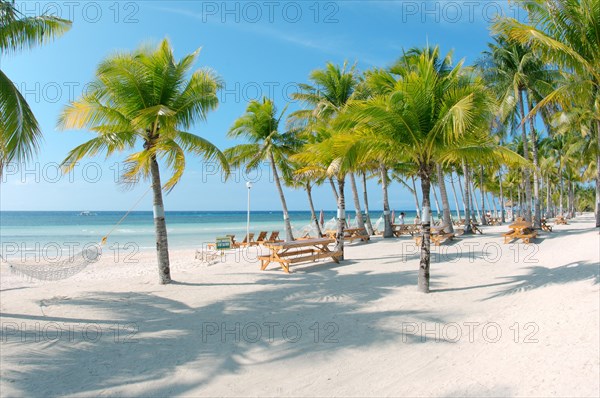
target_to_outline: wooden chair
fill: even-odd
[[[269,237],[268,239],[264,240],[264,242],[272,243],[283,242],[283,240],[279,239],[279,231],[273,231]]]
[[[257,245],[262,244],[266,241],[266,239],[268,232],[266,231],[261,231],[256,239],[254,243]]]
[[[256,244],[257,243],[253,241],[254,233],[249,233],[244,239],[242,242],[233,242],[233,246],[234,248],[238,248],[242,246],[251,246],[254,244]]]
[[[541,222],[541,227],[543,231],[552,232],[552,226],[548,225],[546,219],[542,219]]]

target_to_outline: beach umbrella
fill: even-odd
[[[324,213],[322,209],[320,212],[319,218],[319,222],[322,228],[324,225]]]

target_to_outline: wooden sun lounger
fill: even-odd
[[[280,264],[285,273],[290,273],[289,268],[291,264],[314,261],[325,258],[331,258],[334,262],[339,263],[339,258],[342,253],[338,251],[331,251],[328,246],[336,240],[325,238],[300,240],[289,242],[269,243],[265,243],[265,247],[270,248],[270,255],[257,257],[261,262],[261,270],[265,270],[270,263],[275,262]]]
[[[561,216],[557,216],[555,220],[555,224],[558,225],[568,225],[568,223],[565,217]]]
[[[279,231],[273,231],[269,237],[269,238],[264,241],[264,244],[269,243],[273,243],[282,242],[284,241],[279,238]]]
[[[237,248],[241,247],[242,246],[251,246],[256,244],[257,243],[253,241],[254,233],[249,233],[244,239],[242,242],[233,242],[233,243],[232,247]]]
[[[254,244],[257,245],[263,244],[266,240],[266,239],[268,232],[266,231],[261,231],[255,241]]]

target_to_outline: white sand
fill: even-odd
[[[137,254],[138,264],[113,263],[108,255],[76,276],[59,282],[31,282],[9,273],[4,265],[1,272],[2,338],[0,372],[0,396],[169,396],[600,396],[599,273],[600,237],[589,214],[538,238],[536,245],[502,244],[501,234],[507,226],[485,228],[485,234],[461,239],[436,251],[443,254],[432,265],[432,293],[426,296],[415,291],[418,260],[410,237],[348,246],[343,264],[324,263],[293,267],[294,273],[288,276],[274,266],[261,273],[256,262],[230,261],[206,267],[193,260],[194,250],[172,252],[172,274],[177,284],[158,286],[154,253]],[[234,332],[221,333],[224,327]]]

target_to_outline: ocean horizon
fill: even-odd
[[[0,211],[0,254],[18,247],[20,251],[34,250],[40,251],[46,246],[64,247],[70,245],[82,246],[100,242],[103,236],[110,233],[107,245],[134,245],[140,250],[155,249],[155,239],[152,211],[131,211],[119,225],[116,225],[128,211],[78,211]],[[188,248],[201,247],[203,243],[214,242],[216,237],[233,233],[240,242],[246,234],[247,211],[166,211],[166,221],[170,248]],[[257,210],[250,213],[250,231],[257,235],[261,231],[279,231],[284,236],[283,214],[282,210],[262,211]],[[310,211],[289,211],[295,237],[308,233],[314,235],[314,228],[311,224]],[[323,210],[325,230],[335,228],[336,210]],[[417,212],[413,210],[395,210],[396,217],[403,211],[406,215],[406,222],[412,222]],[[383,210],[370,210],[373,225],[383,214]],[[350,226],[355,224],[355,212],[348,210],[347,214]]]

